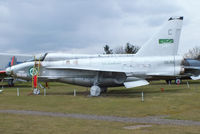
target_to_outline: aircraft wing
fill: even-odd
[[[130,75],[130,72],[124,70],[110,69],[112,68],[108,69],[106,68],[90,67],[84,66],[80,67],[76,66],[62,66],[58,67],[45,67],[48,69],[58,70],[60,69],[64,70],[62,69],[78,70],[93,71],[109,72],[114,72],[125,73],[127,77],[128,76]],[[149,84],[149,82],[143,78],[139,78],[138,76],[137,80],[124,82],[124,86],[127,88],[131,88],[136,87],[147,85]]]
[[[125,73],[127,77],[135,76],[138,77],[136,76],[141,76],[141,74],[144,74],[149,76],[150,77],[165,76],[169,76],[169,74],[165,72],[150,73],[142,72],[144,71],[138,72],[131,72],[127,70],[123,69],[118,69],[114,68],[116,69],[110,68],[101,68],[94,66],[96,67],[82,66],[59,66],[55,67],[46,67],[46,69],[53,70],[66,70],[64,69],[69,70],[67,69],[72,70],[78,70],[93,71],[108,72],[112,72]]]
[[[7,77],[6,71],[0,71],[0,78],[3,78]]]
[[[47,69],[58,70],[66,70],[64,69],[68,70],[66,69],[76,70],[80,70],[91,71],[95,71],[110,72],[117,72],[126,73],[126,71],[123,71],[119,69],[113,69],[109,68],[111,69],[104,68],[92,67],[84,66],[78,67],[80,66],[66,66],[68,67],[64,66],[59,66],[61,67],[57,66],[59,67],[46,67]]]

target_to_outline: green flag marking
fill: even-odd
[[[159,44],[172,43],[174,43],[174,40],[172,39],[159,39]]]

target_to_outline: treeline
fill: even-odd
[[[184,56],[186,58],[188,58],[200,60],[200,47],[197,47],[197,46],[193,48],[188,51]]]
[[[133,45],[129,43],[126,43],[125,47],[121,46],[114,49],[111,49],[109,45],[105,45],[104,48],[104,54],[136,54],[140,48],[140,47]],[[200,60],[200,47],[198,46],[197,46],[189,50],[188,51],[188,52],[184,54],[184,58],[187,58]]]
[[[105,45],[104,48],[104,54],[133,54],[137,53],[140,48],[137,46],[133,45],[129,43],[126,43],[125,47],[121,46],[114,49],[111,49],[109,45]]]

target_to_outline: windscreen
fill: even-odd
[[[44,61],[45,58],[48,53],[43,53],[45,54],[40,54],[36,55],[32,58],[29,60],[27,60],[27,62],[34,61]]]

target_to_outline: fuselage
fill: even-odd
[[[160,30],[142,46],[136,55],[70,55],[56,54],[51,56],[47,54],[43,55],[39,55],[39,57],[32,61],[20,64],[7,69],[7,73],[19,78],[31,80],[33,76],[38,75],[39,81],[53,81],[62,82],[85,86],[91,86],[90,91],[90,96],[97,96],[107,87],[124,85],[127,88],[129,88],[147,85],[149,84],[148,80],[163,79],[169,79],[179,77],[181,77],[185,70],[184,65],[184,58],[180,56],[177,56],[179,42],[182,25],[183,17],[179,16],[180,17],[170,17]],[[37,68],[33,67],[36,66]]]
[[[163,78],[161,79],[175,78],[180,76],[184,72],[182,65],[183,61],[183,57],[179,56],[155,56],[147,57],[127,56],[123,56],[98,56],[82,58],[66,59],[68,60],[50,61],[46,60],[39,62],[38,60],[35,64],[40,64],[38,75],[39,81],[51,81],[62,82],[79,85],[86,86],[91,86],[93,85],[98,72],[99,72],[99,76],[98,83],[101,87],[105,87],[118,86],[123,84],[124,82],[137,80],[138,79],[145,79],[149,80],[158,79]],[[14,76],[22,79],[31,80],[34,71],[33,68],[35,62],[31,61],[33,62],[28,62],[17,65],[10,68],[11,71]]]

